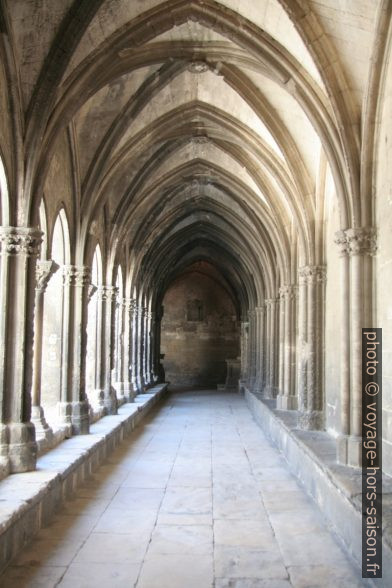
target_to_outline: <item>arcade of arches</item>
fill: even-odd
[[[252,407],[256,402],[278,418],[286,418],[301,435],[321,433],[334,449],[334,468],[356,475],[361,464],[361,327],[383,327],[383,463],[386,475],[392,475],[392,309],[389,294],[392,288],[392,0],[143,0],[0,0],[0,236],[1,258],[0,372],[0,477],[35,471],[37,457],[66,438],[89,434],[89,428],[166,380],[183,387],[212,386],[235,382]]]

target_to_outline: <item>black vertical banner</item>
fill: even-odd
[[[362,329],[362,578],[382,578],[382,573],[382,328],[377,328]]]

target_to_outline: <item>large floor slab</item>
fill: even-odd
[[[290,587],[301,588],[362,587],[359,570],[353,568],[345,553],[328,530],[318,509],[297,484],[280,452],[272,446],[252,417],[243,398],[236,394],[212,391],[174,393],[134,432],[65,507],[51,523],[0,578],[0,586],[16,588],[50,587],[95,588],[227,588]]]

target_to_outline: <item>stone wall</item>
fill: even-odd
[[[163,300],[164,314],[162,321],[161,352],[165,354],[164,365],[166,378],[172,385],[189,386],[212,386],[225,381],[226,373],[225,359],[239,356],[239,328],[233,303],[225,289],[210,276],[197,272],[192,272],[184,275],[175,281],[167,291]]]
[[[378,141],[377,160],[376,195],[376,222],[378,233],[378,249],[376,257],[376,268],[377,274],[374,282],[377,286],[376,302],[377,314],[376,324],[371,326],[382,328],[383,342],[382,368],[383,386],[382,396],[383,416],[383,467],[388,474],[392,475],[392,306],[391,302],[392,280],[392,252],[391,243],[392,221],[392,173],[391,168],[392,146],[392,61],[390,52],[384,87],[383,107],[380,113],[380,121]]]

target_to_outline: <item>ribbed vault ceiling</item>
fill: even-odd
[[[126,249],[135,285],[141,278],[158,302],[170,282],[190,265],[205,260],[219,268],[241,308],[271,295],[278,281],[292,282],[297,257],[303,263],[315,263],[318,248],[315,229],[324,205],[318,201],[320,170],[333,181],[343,226],[356,223],[365,214],[358,173],[360,157],[359,112],[364,93],[374,17],[371,3],[348,2],[344,12],[341,3],[291,0],[209,0],[131,1],[127,0],[51,1],[38,15],[31,1],[8,2],[9,19],[14,23],[18,45],[26,143],[25,162],[27,205],[32,210],[43,192],[62,133],[67,129],[73,151],[80,215],[79,234],[84,244],[104,210],[112,255],[120,257]],[[363,34],[359,50],[350,31],[360,28]]]

